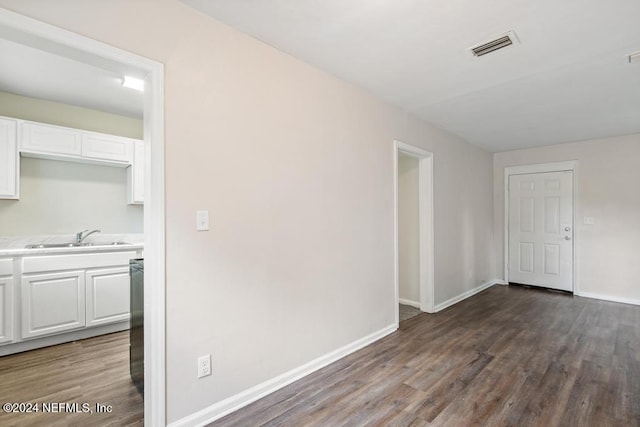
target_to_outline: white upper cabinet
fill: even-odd
[[[144,198],[144,141],[136,140],[134,143],[134,150],[132,164],[127,170],[127,188],[128,204],[144,204]]]
[[[82,136],[82,156],[90,158],[111,160],[116,161],[120,161],[129,164],[132,159],[134,140],[127,138],[109,135],[94,133],[84,132]]]
[[[134,139],[51,125],[24,121],[21,125],[21,135],[19,147],[20,153],[25,156],[93,164],[105,164],[123,167],[130,165],[132,161]]]
[[[0,199],[19,199],[20,155],[24,156],[73,162],[121,167],[128,167],[127,176],[127,195],[129,204],[144,204],[144,142],[140,140],[88,131],[4,117],[0,117]]]
[[[20,146],[21,152],[46,153],[81,156],[82,151],[82,133],[78,130],[62,127],[38,123],[24,122],[22,125],[22,136]]]
[[[0,118],[0,198],[5,199],[17,199],[19,196],[19,163],[17,153],[17,121],[12,119],[4,118]]]

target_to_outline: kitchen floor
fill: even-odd
[[[128,426],[143,426],[143,399],[131,381],[129,374],[129,331],[124,331],[21,353],[0,357],[0,402],[13,404],[16,413],[8,413],[4,410],[0,411],[0,425],[38,425],[57,426],[82,425],[103,426],[107,425]]]

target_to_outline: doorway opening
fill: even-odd
[[[165,408],[165,293],[164,198],[163,79],[164,73],[162,64],[65,30],[46,24],[4,9],[0,9],[0,38],[18,43],[56,55],[116,73],[132,70],[145,81],[143,117],[144,163],[144,256],[146,266],[144,288],[144,371],[145,375],[144,416],[146,425],[164,425],[166,417]]]
[[[423,149],[395,140],[393,149],[394,173],[394,262],[395,284],[395,322],[398,326],[401,316],[400,307],[402,303],[403,318],[411,313],[412,309],[430,313],[434,313],[434,252],[433,229],[433,154]]]

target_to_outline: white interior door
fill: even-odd
[[[564,171],[516,175],[509,176],[509,249],[508,264],[509,282],[532,285],[568,291],[573,291],[573,171]]]

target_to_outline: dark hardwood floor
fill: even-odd
[[[640,426],[640,307],[577,297],[548,291],[498,285],[437,314],[421,314],[402,323],[399,331],[216,422],[211,426],[550,426]]]
[[[116,333],[7,356],[0,357],[0,403],[15,402],[40,403],[39,412],[22,414],[14,413],[6,413],[0,409],[0,426],[143,426],[143,401],[129,377],[129,331]],[[70,413],[55,403],[88,403],[93,413]],[[112,412],[96,413],[96,403],[112,406]],[[50,404],[50,409],[63,412],[51,413],[43,413],[42,402]],[[82,408],[70,406],[71,410]]]

